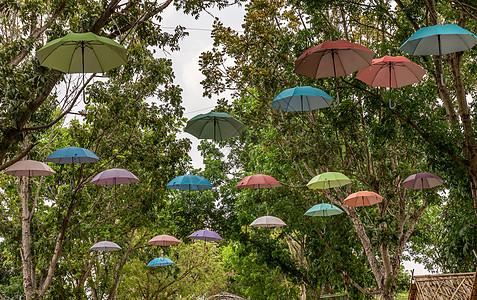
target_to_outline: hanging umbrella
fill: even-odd
[[[351,183],[350,179],[346,176],[345,175],[338,172],[327,172],[318,175],[313,178],[308,182],[307,187],[310,189],[327,189],[335,187],[340,187]]]
[[[113,242],[107,241],[102,241],[93,245],[90,249],[90,250],[95,251],[103,251],[105,252],[118,251],[122,249],[120,246]]]
[[[218,241],[222,240],[222,237],[217,233],[213,231],[205,230],[198,230],[187,237],[194,239],[202,240],[206,242],[213,241]]]
[[[112,168],[114,169],[109,169],[102,172],[96,175],[90,182],[97,185],[113,185],[128,184],[138,182],[139,180],[134,174],[124,169]]]
[[[443,181],[440,177],[436,175],[431,173],[427,173],[423,172],[424,173],[418,173],[411,175],[404,180],[403,183],[403,188],[414,189],[426,189],[431,188],[442,185]]]
[[[49,155],[46,159],[47,162],[52,162],[58,164],[62,164],[93,163],[98,161],[99,159],[93,152],[87,149],[78,147],[65,147],[67,148],[62,148],[55,151]]]
[[[208,180],[203,177],[195,175],[183,175],[177,177],[173,179],[168,183],[166,187],[169,189],[186,190],[206,190],[211,189],[214,187],[213,186]]]
[[[165,246],[176,245],[182,242],[178,240],[178,239],[172,236],[168,235],[159,235],[152,238],[152,239],[148,241],[148,244],[159,246]]]
[[[250,225],[250,226],[255,227],[279,227],[287,225],[280,219],[276,217],[272,216],[263,216],[254,220]]]
[[[369,49],[361,45],[343,40],[327,41],[321,44],[311,47],[301,54],[295,62],[295,67],[294,72],[314,79],[341,76],[345,76],[370,65],[373,57],[375,53]]]
[[[41,65],[67,73],[82,73],[83,87],[84,85],[84,73],[102,73],[127,63],[127,51],[123,46],[108,38],[99,36],[91,32],[85,33],[70,33],[60,38],[51,41],[36,52]],[[85,100],[83,92],[83,101]]]
[[[242,188],[258,189],[265,188],[269,188],[280,187],[281,185],[276,179],[271,176],[267,175],[259,174],[257,174],[253,175],[247,176],[240,181],[235,187]]]
[[[13,164],[4,171],[5,174],[19,177],[22,176],[34,177],[39,176],[48,176],[52,175],[56,173],[53,169],[46,164],[38,161],[32,160],[22,160],[24,161],[19,161]]]
[[[397,88],[416,83],[421,81],[426,71],[421,67],[402,56],[392,57],[394,56],[386,56],[377,59],[373,59],[371,66],[361,69],[356,76],[356,79],[358,79],[373,87],[384,87]]]
[[[354,207],[369,206],[382,202],[383,197],[380,195],[374,192],[366,191],[360,191],[349,195],[344,201],[344,205],[350,206]]]
[[[99,36],[91,32],[85,33],[70,33],[60,38],[51,41],[36,52],[41,65],[67,73],[102,73],[127,63],[127,51],[123,46],[108,38]]]
[[[330,216],[340,214],[344,212],[339,208],[331,204],[327,203],[321,203],[316,205],[315,205],[308,210],[304,215],[311,216]]]
[[[188,121],[185,131],[200,139],[211,139],[220,141],[240,135],[245,127],[243,123],[226,113],[210,112],[209,113],[197,115]]]
[[[333,99],[325,92],[320,89],[315,88],[308,86],[304,86],[284,90],[274,99],[272,103],[271,108],[277,109],[288,112],[299,111],[309,111],[316,110],[322,108],[329,107]]]
[[[147,267],[151,267],[168,266],[173,264],[175,263],[171,260],[167,258],[161,257],[154,259],[148,263]]]
[[[477,43],[477,37],[472,33],[455,24],[448,24],[446,25],[436,25],[422,28],[417,31],[407,40],[403,44],[399,49],[400,50],[415,56],[424,55],[435,55],[439,56],[451,53],[468,50],[475,46]]]

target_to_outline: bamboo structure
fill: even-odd
[[[412,276],[408,299],[411,300],[477,300],[477,272],[472,272],[470,273],[442,274]]]

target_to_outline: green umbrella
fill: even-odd
[[[67,73],[102,73],[127,63],[127,51],[123,46],[108,38],[99,36],[90,32],[85,33],[70,33],[60,38],[51,41],[36,52],[41,65]]]
[[[127,63],[127,51],[123,46],[108,38],[99,36],[90,32],[85,33],[70,33],[61,38],[56,39],[49,42],[36,52],[41,65],[67,73],[83,73],[83,87],[84,85],[84,73],[102,73]],[[83,101],[85,100],[83,92]]]
[[[243,123],[226,113],[210,112],[209,113],[197,115],[188,121],[185,131],[200,139],[210,139],[223,141],[223,140],[234,137],[239,135],[245,127]]]
[[[312,179],[311,179],[307,185],[308,189],[328,189],[330,188],[343,186],[351,183],[350,179],[346,176],[345,175],[338,172],[328,172],[317,175]]]

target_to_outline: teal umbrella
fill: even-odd
[[[321,203],[316,205],[315,205],[307,211],[304,215],[311,216],[330,216],[340,214],[344,212],[339,208],[331,204],[325,203]]]
[[[301,86],[303,87],[298,87],[287,89],[281,92],[273,101],[271,107],[277,109],[288,112],[299,111],[309,111],[316,110],[322,108],[329,107],[333,100],[327,93],[320,89],[315,88],[308,86]]]
[[[245,127],[243,123],[226,113],[214,112],[213,111],[206,114],[201,114],[194,117],[188,121],[185,131],[200,139],[211,139],[221,141],[240,135]]]
[[[168,258],[160,257],[154,259],[148,263],[147,267],[151,267],[168,266],[174,264],[174,262]]]

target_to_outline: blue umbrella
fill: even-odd
[[[148,263],[147,267],[151,267],[168,266],[173,264],[175,263],[171,260],[167,258],[161,257],[154,259]]]
[[[169,189],[188,190],[205,190],[212,189],[213,185],[206,179],[200,176],[194,175],[183,175],[177,177],[173,179],[167,184],[167,188]]]
[[[311,216],[330,216],[340,214],[344,212],[339,208],[331,204],[325,203],[321,203],[316,205],[315,205],[307,211],[304,215]]]
[[[302,87],[298,87],[287,89],[281,92],[273,101],[271,107],[277,109],[282,110],[287,112],[298,111],[311,111],[330,106],[333,100],[327,93],[320,89],[315,88],[308,86],[304,86]]]
[[[422,55],[438,55],[440,56],[445,54],[468,50],[477,44],[477,36],[457,25],[453,24],[449,24],[445,25],[438,25],[422,28],[415,32],[400,48],[400,50],[415,56]]]
[[[93,152],[87,149],[78,147],[65,147],[67,148],[62,148],[55,151],[46,158],[46,162],[52,162],[57,164],[61,164],[92,163],[96,162],[100,159]]]

